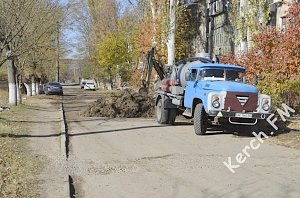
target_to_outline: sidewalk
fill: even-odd
[[[41,197],[66,197],[68,192],[66,180],[67,173],[66,172],[66,162],[64,157],[61,153],[61,121],[60,102],[59,97],[54,96],[49,99],[47,99],[42,96],[38,96],[34,97],[31,97],[23,102],[29,106],[25,108],[28,115],[30,115],[28,122],[31,126],[31,134],[28,138],[30,139],[30,148],[32,149],[33,153],[41,157],[45,161],[44,166],[39,176],[40,184],[40,193]]]

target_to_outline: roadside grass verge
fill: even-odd
[[[8,102],[8,91],[2,86],[1,85],[3,82],[0,83],[0,106],[5,106]]]
[[[37,190],[37,184],[38,184],[36,176],[41,169],[42,165],[42,160],[30,153],[28,146],[28,140],[19,138],[12,138],[7,135],[12,134],[16,135],[21,134],[28,134],[29,129],[24,122],[16,122],[14,121],[26,119],[25,112],[26,109],[24,105],[19,105],[21,106],[13,107],[8,111],[4,112],[0,112],[0,197],[3,198],[39,197]]]

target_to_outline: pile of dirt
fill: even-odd
[[[125,118],[148,117],[152,117],[154,113],[154,102],[153,98],[149,97],[148,95],[142,94],[137,93],[132,90],[127,89],[116,93],[112,93],[108,95],[102,96],[97,101],[90,105],[88,107],[83,113],[84,116],[93,117],[108,117],[113,118],[120,117]]]

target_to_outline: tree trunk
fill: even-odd
[[[152,16],[153,19],[156,19],[156,11],[157,7],[154,1],[152,0],[150,0],[150,4]]]
[[[168,54],[168,65],[174,65],[175,63],[175,40],[176,22],[176,0],[170,0],[170,26],[168,38],[167,44]]]
[[[36,91],[36,95],[39,95],[39,83],[37,82],[35,83]]]
[[[246,40],[242,40],[241,43],[241,49],[240,53],[242,53],[242,54],[247,52],[247,40],[245,39]]]
[[[21,75],[17,75],[17,104],[22,104],[22,79]]]
[[[28,96],[32,96],[32,89],[30,84],[24,83],[26,89],[27,95]]]
[[[22,83],[18,82],[16,88],[17,86],[17,104],[22,104],[22,97],[21,88],[21,84]]]
[[[107,88],[108,90],[112,90],[112,84],[108,82],[109,83],[106,83]]]
[[[156,40],[157,40],[155,35],[157,32],[157,25],[158,27],[157,21],[157,17],[159,13],[158,14],[158,9],[159,7],[158,2],[154,0],[150,0],[150,6],[152,15],[153,23],[153,29],[155,33],[152,38],[152,45],[155,46],[156,44]]]
[[[16,106],[17,104],[17,93],[16,76],[16,69],[14,63],[15,62],[11,59],[9,59],[8,62],[7,69],[8,73],[8,77],[9,95],[9,104]]]
[[[32,89],[32,96],[33,96],[37,95],[36,91],[35,78],[36,77],[32,76],[32,81],[31,79],[32,83],[31,87]]]

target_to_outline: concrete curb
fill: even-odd
[[[60,144],[60,149],[62,157],[67,160],[66,151],[66,127],[64,113],[63,103],[61,103],[60,108],[60,119],[61,127]],[[69,180],[69,175],[67,174],[66,173],[63,177],[64,187],[63,185],[64,197],[70,197]]]

